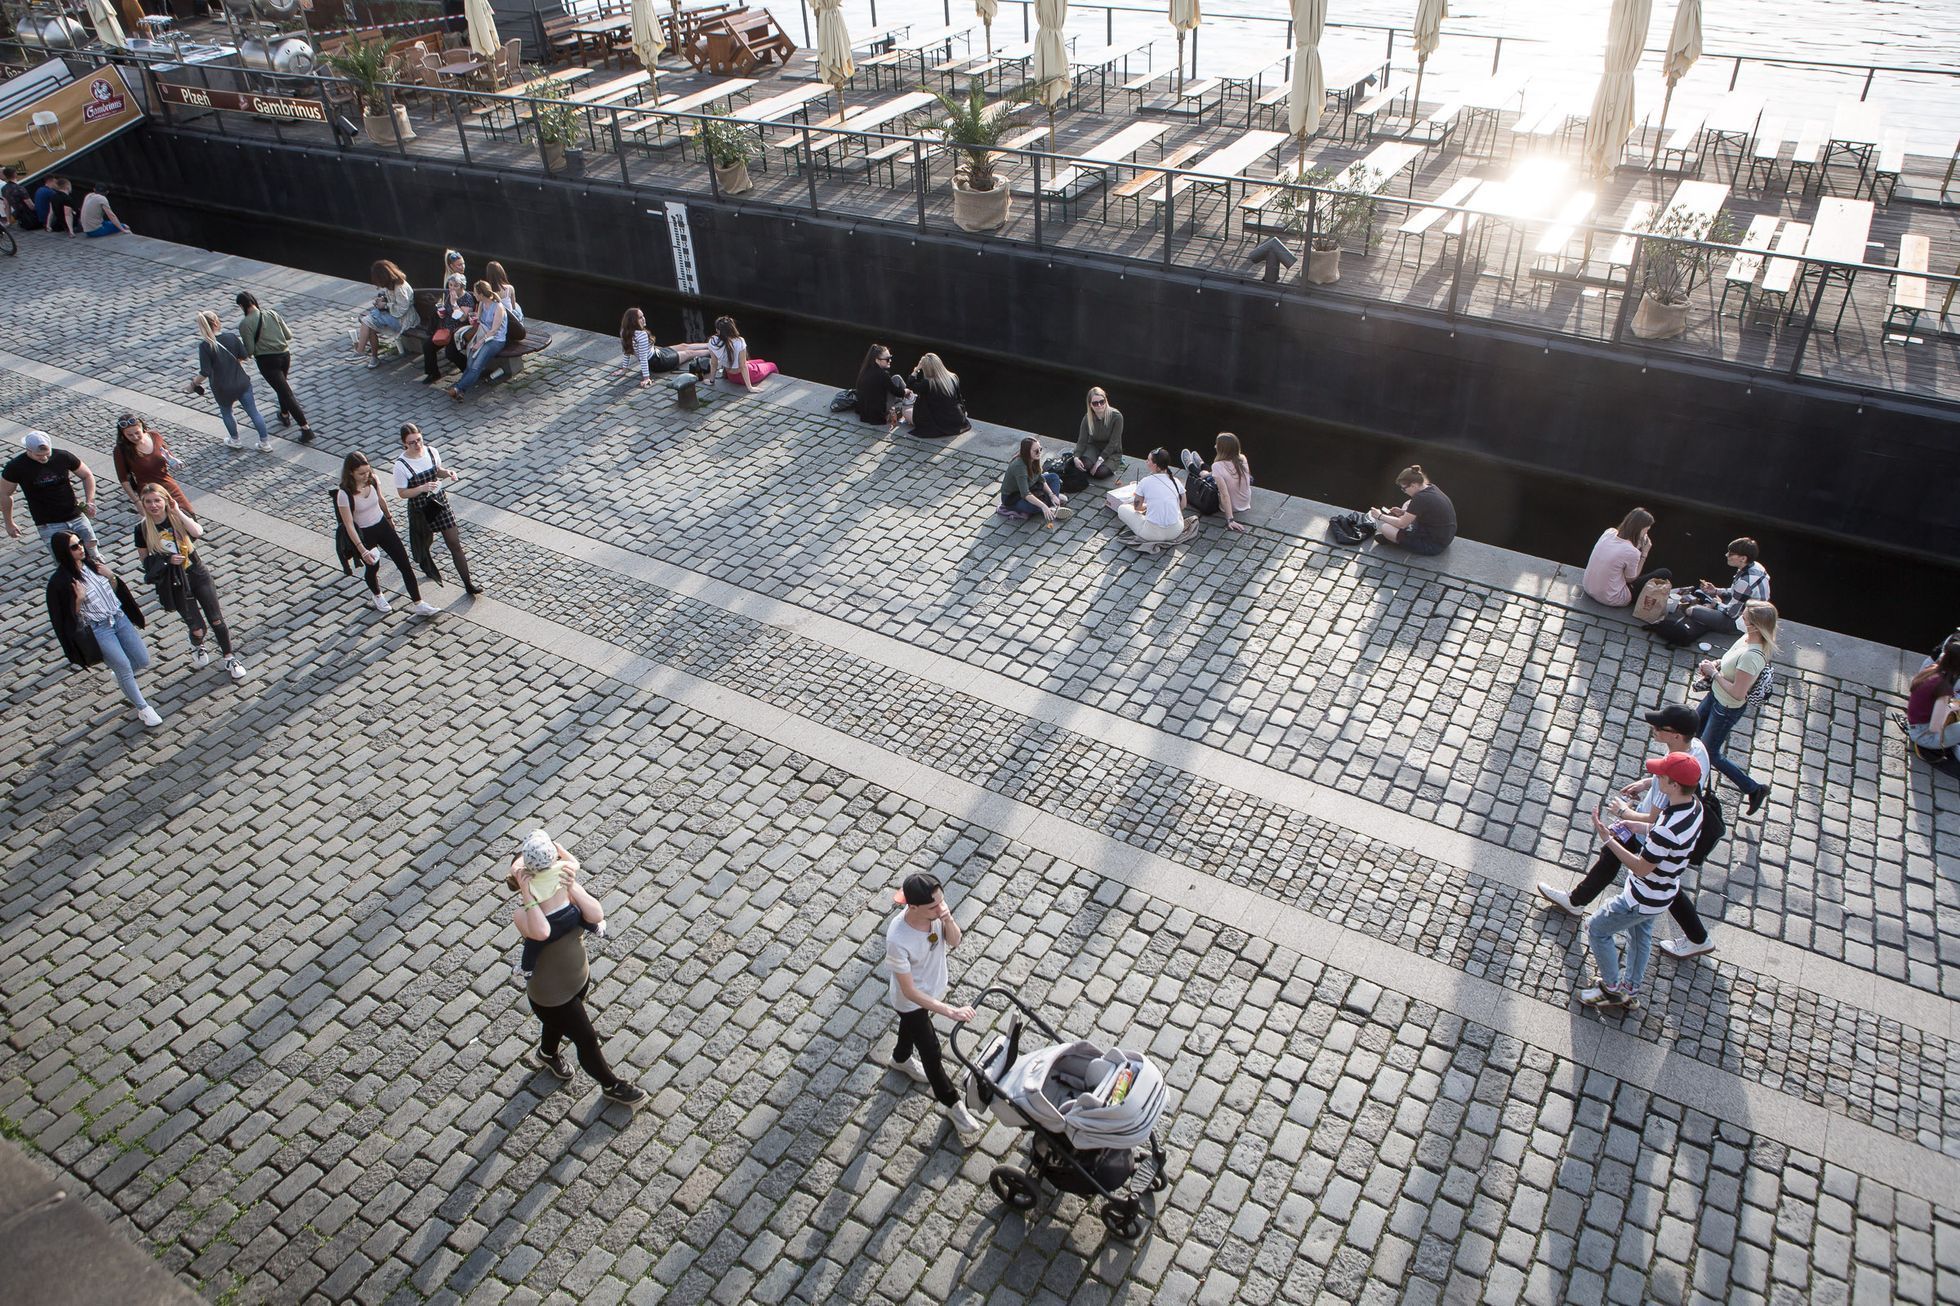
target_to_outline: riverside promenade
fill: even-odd
[[[0,1135],[211,1302],[1960,1301],[1960,789],[1908,763],[1888,719],[1919,656],[1794,628],[1778,693],[1731,745],[1776,791],[1693,884],[1721,950],[1687,964],[1657,957],[1643,1009],[1603,1020],[1570,1000],[1587,967],[1582,932],[1531,889],[1574,879],[1594,846],[1584,815],[1648,750],[1638,710],[1686,696],[1689,661],[1576,598],[1576,569],[1461,542],[1435,563],[1326,546],[1318,506],[1261,492],[1253,531],[1141,557],[1094,507],[1051,534],[990,515],[1011,431],[929,447],[824,411],[834,385],[784,380],[689,414],[629,379],[614,339],[564,330],[521,377],[456,405],[404,366],[369,372],[345,353],[345,325],[371,294],[355,284],[131,237],[85,242],[31,235],[0,271],[12,331],[0,346],[0,438],[41,426],[97,470],[108,556],[133,574],[132,513],[109,484],[114,419],[131,407],[157,418],[180,454],[248,680],[190,669],[182,622],[150,611],[145,689],[166,725],[142,732],[104,674],[67,668],[44,616],[48,555],[31,537],[0,550],[5,612],[6,893],[0,895]],[[968,936],[953,960],[954,996],[1005,983],[1067,1033],[1145,1049],[1168,1073],[1170,1186],[1144,1239],[1121,1244],[1073,1197],[1008,1212],[985,1182],[1026,1140],[998,1124],[966,1151],[921,1090],[867,1059],[892,1026],[879,959],[892,886],[913,870],[941,874]],[[615,934],[595,955],[591,1006],[613,1063],[653,1095],[636,1117],[519,1063],[538,1028],[507,970],[516,948],[500,878],[520,832],[543,824],[581,856]],[[484,598],[435,588],[436,621],[375,613],[333,559],[328,491],[349,448],[387,466],[401,421],[416,420],[463,478],[453,498]],[[209,401],[190,398],[195,312],[250,288],[296,330],[295,385],[322,439],[231,452]],[[1131,430],[1173,446],[1211,433],[1159,431],[1133,410]]]

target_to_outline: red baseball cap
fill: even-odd
[[[1652,774],[1664,777],[1683,787],[1692,788],[1700,783],[1702,776],[1702,767],[1691,754],[1683,752],[1672,752],[1664,757],[1650,760],[1646,764],[1646,769]]]

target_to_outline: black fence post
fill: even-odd
[[[809,199],[812,213],[817,214],[821,213],[816,186],[814,153],[811,147],[812,138],[810,127],[806,119],[801,128],[804,162]]]
[[[1042,185],[1041,154],[1035,153],[1030,156],[1032,163],[1032,183],[1031,200],[1033,208],[1034,243],[1039,249],[1044,243],[1042,208]]]
[[[1791,376],[1800,375],[1806,353],[1830,278],[1829,268],[1818,267],[1819,277],[1816,293],[1813,297],[1798,342],[1796,351],[1788,371]]]
[[[923,232],[927,229],[926,205],[927,172],[925,164],[922,142],[915,137],[912,142],[912,157],[918,228]]]
[[[610,121],[612,141],[615,154],[618,161],[622,184],[631,185],[626,156],[623,144],[623,139],[619,124],[619,109],[616,105],[610,107]]]
[[[458,135],[465,166],[472,166],[472,159],[467,137],[467,131],[458,104],[458,97],[451,91],[445,94]]]

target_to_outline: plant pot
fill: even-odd
[[[417,139],[403,105],[393,105],[392,114],[378,114],[363,110],[363,130],[369,140],[377,144],[393,144]]]
[[[574,148],[559,142],[545,141],[541,147],[547,171],[552,174],[580,175],[583,171],[584,151],[579,148]]]
[[[991,190],[979,191],[971,190],[959,181],[954,181],[954,197],[953,214],[956,225],[963,230],[976,232],[994,230],[1004,227],[1008,221],[1010,192],[997,178],[995,186]]]
[[[1677,336],[1684,332],[1687,324],[1687,303],[1669,304],[1657,299],[1652,293],[1644,292],[1629,327],[1635,336],[1644,339],[1662,339]]]
[[[1338,281],[1340,276],[1341,249],[1337,246],[1323,249],[1316,247],[1309,250],[1304,275],[1305,280],[1314,284],[1328,284]]]
[[[748,171],[746,160],[739,160],[727,168],[716,164],[714,171],[717,184],[722,193],[730,195],[741,195],[753,189],[753,184]]]

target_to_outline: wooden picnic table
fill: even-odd
[[[1252,130],[1233,141],[1212,151],[1189,165],[1189,172],[1209,174],[1206,178],[1180,176],[1150,192],[1145,198],[1146,202],[1162,207],[1171,198],[1196,185],[1202,185],[1208,189],[1229,188],[1231,179],[1239,177],[1253,164],[1285,143],[1290,138],[1282,131]]]
[[[594,107],[601,106],[635,93],[652,82],[652,73],[642,69],[589,87],[565,98],[571,103]]]
[[[1825,145],[1820,172],[1820,190],[1828,181],[1828,174],[1834,159],[1840,156],[1858,165],[1859,183],[1853,193],[1864,188],[1875,153],[1883,134],[1883,117],[1879,107],[1875,102],[1845,99],[1836,105]],[[1813,249],[1815,242],[1815,232],[1813,228]]]
[[[1101,183],[1107,167],[1126,162],[1144,146],[1157,140],[1169,131],[1169,124],[1154,122],[1138,122],[1130,125],[1079,152],[1057,169],[1052,176],[1043,179],[1041,195],[1044,199],[1066,203],[1072,202],[1094,182]]]
[[[689,93],[665,96],[649,111],[621,121],[618,128],[623,133],[640,133],[656,127],[663,136],[666,125],[675,121],[674,115],[693,112],[743,93],[756,84],[753,78],[728,78]],[[689,123],[682,127],[683,139],[697,130],[697,124]]]
[[[507,109],[511,112],[513,126],[519,126],[530,114],[529,102],[511,103],[535,96],[544,88],[555,83],[560,87],[593,74],[593,69],[581,66],[545,74],[499,92],[485,93],[482,97],[484,103],[471,114],[489,120],[489,130],[500,130],[494,122],[494,116]]]
[[[1809,257],[1841,263],[1865,263],[1875,204],[1868,200],[1828,197],[1821,200],[1812,222],[1806,253]],[[1799,285],[1813,275],[1817,276],[1819,294],[1834,279],[1843,281],[1844,293],[1832,332],[1840,325],[1856,275],[1855,269],[1828,267],[1806,264]]]
[[[1682,233],[1691,239],[1699,239],[1711,226],[1730,193],[1729,184],[1691,180],[1682,182],[1676,189],[1654,226],[1665,229],[1677,216],[1686,217],[1692,224]]]
[[[1703,122],[1704,144],[1707,150],[1733,145],[1738,153],[1731,174],[1731,183],[1736,181],[1745,156],[1753,154],[1757,132],[1762,120],[1764,101],[1761,95],[1748,92],[1729,92],[1711,105]]]
[[[754,102],[730,114],[731,121],[761,124],[774,122],[801,112],[810,102],[830,96],[834,91],[826,84],[819,82],[803,85],[766,99]]]
[[[906,93],[876,105],[848,107],[842,115],[833,115],[813,125],[813,129],[824,134],[807,136],[807,148],[812,161],[819,154],[827,155],[829,150],[856,138],[840,134],[834,129],[843,128],[853,132],[869,132],[937,101],[931,92],[918,91]],[[805,147],[805,133],[798,133],[778,144],[790,158],[796,158],[796,151]]]
[[[572,25],[568,31],[579,39],[578,57],[584,58],[588,51],[609,58],[613,51],[610,38],[631,29],[632,17],[629,12],[589,20]]]
[[[1105,112],[1110,74],[1120,65],[1122,70],[1119,76],[1128,76],[1128,59],[1137,54],[1148,52],[1154,44],[1154,39],[1117,41],[1085,52],[1071,52],[1068,61],[1074,82],[1092,75],[1097,79],[1099,91],[1098,112]]]
[[[1331,184],[1338,189],[1344,189],[1357,183],[1371,172],[1375,174],[1369,185],[1370,193],[1378,194],[1422,153],[1423,146],[1399,141],[1391,141],[1377,146],[1362,158],[1351,163],[1339,173]],[[1410,179],[1412,195],[1413,174]]]

